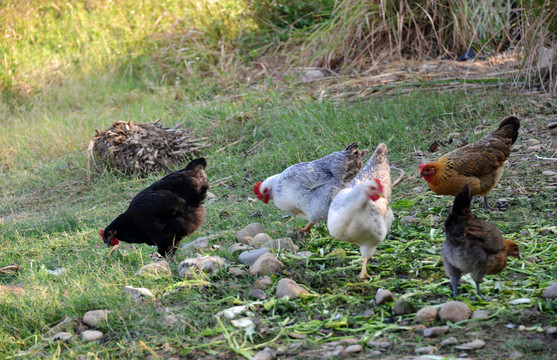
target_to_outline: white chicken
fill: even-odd
[[[370,277],[367,272],[367,260],[374,255],[377,246],[385,239],[394,219],[394,215],[388,204],[391,197],[391,186],[390,167],[388,161],[386,145],[381,142],[365,166],[346,188],[339,192],[330,205],[327,222],[329,233],[336,238],[359,246],[363,259],[363,265],[359,277],[363,279]]]
[[[307,218],[309,222],[302,230],[306,232],[310,230],[312,226],[320,221],[326,221],[330,204],[335,195],[349,183],[358,173],[363,165],[361,158],[366,155],[368,151],[359,151],[357,141],[342,151],[335,152],[322,158],[309,162],[299,163],[291,166],[280,173],[269,177],[262,182],[258,182],[253,188],[255,195],[266,204],[272,199],[277,208],[297,216]]]

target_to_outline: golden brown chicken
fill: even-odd
[[[453,207],[445,222],[446,239],[443,244],[442,250],[443,266],[450,279],[453,290],[453,299],[458,295],[458,282],[462,274],[470,273],[476,284],[477,293],[482,299],[484,298],[480,291],[480,284],[486,274],[496,274],[500,272],[507,266],[507,256],[519,257],[519,248],[514,242],[505,240],[499,230],[493,225],[473,215],[470,210],[471,196],[470,187],[466,184],[461,192],[456,196]]]
[[[472,196],[483,195],[485,207],[487,208],[487,195],[497,184],[503,172],[504,163],[510,154],[512,145],[517,140],[520,123],[516,117],[508,117],[502,121],[497,129],[489,134],[486,138],[454,150],[441,157],[438,161],[419,165],[421,175],[427,182],[430,189],[438,194],[456,196],[467,183],[470,187]]]

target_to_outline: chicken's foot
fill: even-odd
[[[453,275],[450,278],[450,282],[452,287],[453,293],[453,299],[455,299],[458,295],[458,282],[459,280],[457,276]]]
[[[367,272],[367,268],[368,258],[364,258],[363,260],[363,264],[362,269],[359,275],[359,278],[364,279],[370,278],[371,277]]]

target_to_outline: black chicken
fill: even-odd
[[[144,243],[150,245],[157,245],[160,255],[173,254],[182,239],[196,231],[203,223],[206,213],[203,203],[209,188],[209,184],[204,170],[207,164],[205,158],[199,158],[190,162],[184,169],[171,173],[140,192],[133,198],[127,210],[116,218],[104,231],[100,229],[100,234],[107,246],[115,246],[120,241],[131,243]]]

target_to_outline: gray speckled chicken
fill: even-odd
[[[349,183],[358,173],[363,165],[361,158],[369,152],[359,150],[357,141],[342,151],[335,152],[322,158],[309,162],[299,163],[291,166],[280,173],[269,177],[262,182],[258,182],[254,187],[253,191],[259,199],[266,203],[272,199],[277,208],[295,215],[307,218],[309,222],[302,230],[307,232],[317,222],[326,220],[330,204],[335,195]]]
[[[363,265],[359,277],[364,278],[370,277],[367,272],[367,261],[375,252],[377,246],[385,239],[394,219],[393,211],[388,206],[391,196],[391,185],[390,168],[387,155],[387,148],[385,144],[381,143],[361,171],[347,187],[339,192],[330,205],[327,223],[330,234],[336,238],[359,246],[363,259]]]

